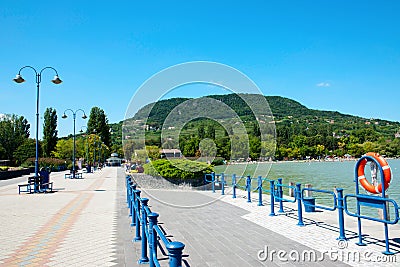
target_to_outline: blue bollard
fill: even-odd
[[[301,190],[301,184],[299,183],[297,184],[296,185],[296,198],[298,205],[298,221],[297,225],[300,226],[304,226],[303,218],[302,215],[302,211]]]
[[[136,223],[135,232],[135,236],[133,240],[133,242],[137,242],[141,240],[140,231],[140,195],[141,191],[139,190],[135,190],[134,192],[135,196],[135,200],[134,205],[135,203],[136,221],[135,219]]]
[[[338,238],[336,239],[339,240],[347,240],[346,236],[345,238],[344,218],[344,206],[343,193],[343,189],[341,188],[337,188],[336,190],[337,192],[338,206],[338,214],[339,222],[338,220],[340,233]]]
[[[221,195],[225,195],[224,188],[225,182],[224,173],[221,173]]]
[[[142,198],[140,199],[141,205],[141,214],[142,234],[142,239],[141,248],[142,254],[141,252],[141,257],[138,262],[140,264],[148,263],[149,261],[149,259],[147,255],[147,241],[148,243],[146,231],[147,231],[147,217],[146,208],[148,204],[149,199],[147,198]]]
[[[169,259],[169,266],[172,267],[181,267],[182,265],[182,253],[185,246],[183,243],[179,242],[170,242],[170,243],[166,245],[167,251],[168,249]]]
[[[247,202],[251,202],[251,177],[249,176],[248,175],[246,181],[247,197]]]
[[[258,176],[258,206],[263,206],[262,199],[262,177],[260,176]]]
[[[211,174],[211,180],[212,192],[215,193],[215,174],[213,171]]]
[[[270,182],[270,211],[271,209],[269,216],[274,216],[276,215],[274,211],[274,202],[275,198],[274,193],[274,182],[272,179]]]
[[[149,261],[150,259],[150,267],[155,267],[155,261],[157,258],[157,243],[158,245],[157,238],[157,233],[154,227],[156,227],[158,222],[158,214],[153,212],[148,215],[149,223],[149,237],[150,241],[149,246],[150,250],[149,257],[150,255]]]
[[[277,212],[282,213],[284,213],[283,204],[283,199],[282,201],[283,196],[282,179],[283,178],[278,178],[278,187],[277,187],[279,199],[279,211]]]
[[[232,198],[236,198],[236,174],[233,174],[232,177],[232,186],[233,194]]]

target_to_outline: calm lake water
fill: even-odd
[[[319,189],[332,190],[335,188],[344,188],[344,194],[355,194],[354,174],[356,161],[330,162],[316,162],[279,162],[252,164],[242,164],[222,166],[217,166],[215,169],[217,174],[223,172],[229,175],[235,173],[236,175],[243,176],[251,175],[251,177],[256,177],[260,175],[263,177],[274,180],[282,177],[284,185],[290,182],[301,183],[303,188],[303,184],[312,184],[313,188]],[[392,178],[390,186],[386,193],[400,205],[400,182],[398,178],[400,174],[400,160],[387,160],[392,171]],[[365,173],[370,182],[370,168],[366,165]],[[365,192],[360,185],[360,194]],[[380,176],[377,180],[380,181]],[[228,182],[231,182],[230,177]]]

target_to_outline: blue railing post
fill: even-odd
[[[148,243],[146,231],[147,231],[147,217],[146,208],[148,204],[149,199],[145,198],[141,198],[140,201],[142,205],[141,208],[141,214],[142,234],[141,252],[142,251],[141,257],[138,262],[140,263],[138,264],[148,263],[149,261],[149,259],[147,255],[147,247]]]
[[[278,189],[278,195],[280,199],[279,200],[279,211],[277,212],[281,213],[284,213],[285,211],[283,209],[283,199],[282,201],[283,196],[282,179],[283,178],[278,178],[278,186],[277,191]]]
[[[276,215],[274,211],[274,199],[275,201],[274,190],[275,189],[274,182],[276,181],[272,180],[270,182],[270,211],[271,209],[269,216],[274,216]]]
[[[247,197],[247,202],[251,202],[251,177],[249,176],[248,175],[246,181]]]
[[[215,193],[215,173],[213,172],[211,173],[212,185],[212,192]]]
[[[258,206],[263,206],[262,199],[262,177],[260,176],[258,176]]]
[[[236,198],[236,174],[233,174],[232,177],[232,186],[233,194],[232,198]]]
[[[225,188],[225,182],[224,173],[221,173],[221,195],[225,195],[224,186]]]
[[[302,199],[301,192],[301,185],[302,184],[298,183],[296,185],[296,197],[298,205],[298,221],[297,225],[300,226],[304,226],[304,224],[302,214],[302,204],[301,197]]]
[[[128,185],[129,195],[128,207],[129,209],[129,217],[131,217],[133,213],[132,210],[132,205],[133,193],[134,192],[132,191],[136,189],[136,184],[135,186],[131,180]],[[135,188],[133,189],[133,185]]]
[[[345,236],[344,219],[344,208],[343,193],[343,189],[341,188],[337,188],[336,191],[337,191],[338,201],[338,206],[337,204],[338,210],[339,228],[340,232],[339,237],[336,239],[341,240],[347,240]]]
[[[150,263],[150,267],[154,267],[156,266],[154,262],[156,259],[157,261],[157,233],[154,227],[157,226],[158,216],[160,216],[156,213],[153,213],[153,212],[148,215],[149,223],[149,236],[150,242],[149,241],[150,254],[149,252],[150,259],[149,257]]]
[[[134,190],[135,197],[134,195],[135,200],[134,202],[136,215],[136,219],[135,235],[133,242],[137,242],[141,240],[140,231],[140,197],[141,191],[139,190]]]
[[[182,265],[182,253],[185,246],[183,243],[179,242],[170,242],[170,243],[166,245],[167,251],[168,249],[169,259],[169,266],[172,267],[181,267]]]
[[[130,214],[132,218],[131,221],[131,226],[135,226],[136,220],[135,202],[135,196],[134,191],[136,190],[136,186],[137,185],[133,184],[131,186],[131,191],[130,208]]]
[[[130,195],[129,182],[131,178],[128,174],[126,177],[126,195],[127,193],[126,199],[126,203],[129,203]]]

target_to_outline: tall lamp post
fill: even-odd
[[[85,163],[88,164],[88,143],[86,133],[84,136],[86,140],[85,149],[86,153],[85,151],[86,158],[85,156]],[[86,126],[82,126],[79,132],[82,134],[83,132],[83,127],[84,129],[85,127],[87,132],[87,127]]]
[[[35,175],[36,179],[39,175],[38,176],[39,166],[38,162],[39,160],[39,144],[38,140],[39,124],[39,95],[40,87],[42,72],[47,69],[50,69],[54,71],[56,75],[54,76],[53,80],[50,80],[55,84],[59,84],[63,81],[59,78],[57,70],[52,67],[45,67],[38,72],[36,69],[31,66],[25,66],[21,68],[16,76],[13,80],[17,83],[21,83],[25,82],[25,80],[21,75],[21,71],[26,68],[29,68],[33,70],[35,74],[36,78],[37,89],[36,106],[36,140],[35,167]]]
[[[73,176],[71,177],[75,178],[75,162],[76,144],[76,139],[75,128],[76,114],[79,110],[80,111],[83,113],[82,119],[86,119],[87,117],[84,111],[81,109],[76,110],[75,112],[71,109],[66,109],[62,117],[64,119],[68,118],[67,117],[67,115],[65,114],[67,111],[71,111],[73,115],[73,165],[72,163],[73,169]]]

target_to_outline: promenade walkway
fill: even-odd
[[[159,221],[161,226],[166,232],[169,239],[183,242],[186,246],[184,250],[183,266],[347,266],[397,266],[400,261],[399,255],[395,255],[397,262],[391,263],[356,261],[340,261],[330,257],[325,251],[339,254],[344,251],[368,251],[377,257],[384,248],[382,240],[381,225],[376,223],[370,226],[365,223],[369,246],[360,248],[354,245],[355,239],[348,240],[348,247],[342,250],[338,248],[338,243],[335,239],[338,235],[335,223],[335,214],[323,213],[305,214],[307,227],[297,227],[295,213],[269,217],[269,206],[258,207],[256,203],[249,203],[241,196],[233,200],[231,194],[219,199],[220,194],[208,191],[168,190],[164,184],[157,189],[148,189],[142,175],[135,175],[136,179],[141,187],[142,195],[150,198],[149,205],[152,211],[160,214]],[[135,229],[130,227],[130,220],[125,200],[125,175],[122,168],[110,167],[94,173],[84,174],[84,179],[64,179],[64,173],[52,173],[50,178],[54,185],[55,193],[41,194],[18,194],[17,184],[25,183],[28,177],[22,177],[0,182],[0,218],[1,222],[0,243],[0,266],[140,266],[136,263],[140,256],[140,242],[132,242]],[[294,257],[296,252],[316,252],[316,260],[304,260],[294,261],[289,258],[289,254]],[[396,241],[400,234],[398,225],[390,228],[391,248],[394,252],[399,250]],[[168,265],[168,258],[160,253],[162,267]],[[277,256],[279,251],[286,252],[286,255]],[[349,229],[347,233],[351,237],[353,229]],[[346,218],[346,226],[350,223]]]

